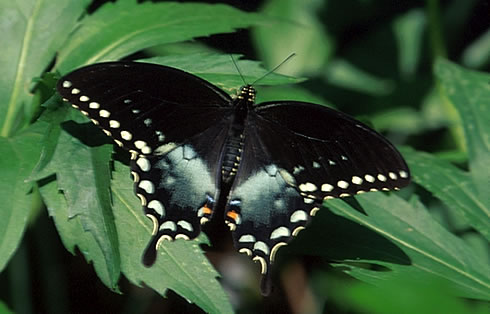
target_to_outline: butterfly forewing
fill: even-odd
[[[59,81],[57,88],[59,93],[115,140],[119,145],[131,150],[149,155],[163,145],[169,143],[181,143],[190,137],[199,134],[211,126],[221,121],[231,105],[231,99],[227,94],[205,81],[187,73],[173,68],[143,63],[110,62],[85,67],[68,74]]]

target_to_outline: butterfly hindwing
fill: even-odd
[[[201,230],[201,225],[211,218],[216,207],[219,194],[219,182],[216,175],[219,171],[220,148],[223,146],[227,129],[228,119],[224,118],[222,122],[210,128],[203,133],[189,139],[183,144],[179,146],[169,147],[169,151],[159,155],[154,154],[146,155],[140,154],[131,159],[131,170],[135,182],[134,187],[136,195],[140,198],[144,212],[153,222],[152,238],[144,254],[143,261],[145,265],[149,266],[153,264],[156,258],[156,252],[161,244],[166,240],[183,239],[188,240],[197,237]]]

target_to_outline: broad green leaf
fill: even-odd
[[[83,224],[78,216],[70,217],[68,210],[69,205],[53,176],[50,182],[43,183],[40,187],[40,192],[50,215],[54,221],[56,228],[63,243],[67,250],[74,254],[76,246],[82,252],[87,262],[92,262],[95,270],[101,281],[108,287],[114,290],[118,291],[117,284],[117,276],[115,277],[110,272],[110,268],[102,250],[92,233],[85,230]]]
[[[144,216],[139,199],[133,194],[133,183],[129,176],[129,168],[119,162],[115,162],[112,185],[114,205],[113,209],[118,232],[121,258],[121,267],[124,274],[131,282],[137,285],[145,284],[164,296],[168,288],[172,289],[190,302],[195,303],[204,310],[211,313],[233,313],[232,309],[227,297],[216,278],[218,274],[204,255],[199,245],[208,243],[203,233],[196,239],[188,241],[180,240],[172,242],[165,242],[160,248],[156,263],[150,268],[144,267],[141,261],[142,255],[145,248],[150,240],[153,226],[149,219]]]
[[[260,62],[248,60],[240,60],[241,55],[232,55],[236,63],[236,68],[230,55],[205,53],[198,53],[187,55],[176,55],[143,59],[139,61],[170,66],[189,72],[211,82],[223,89],[231,93],[235,91],[246,83],[250,84],[259,79],[261,80],[256,84],[263,85],[267,85],[288,84],[300,82],[302,80],[293,77],[281,75],[276,73],[270,73],[261,66]],[[239,75],[241,71],[243,78]]]
[[[476,190],[469,174],[447,162],[440,159],[428,153],[418,152],[408,148],[405,148],[401,150],[412,172],[413,180],[432,193],[439,199],[459,217],[475,228],[490,241],[490,229],[489,208],[483,203]]]
[[[487,216],[487,220],[490,220],[490,178],[489,174],[490,154],[490,74],[467,70],[448,61],[440,59],[435,66],[435,72],[438,79],[445,94],[457,110],[463,124],[464,134],[469,157],[470,174],[473,180],[480,201],[484,206],[485,213]]]
[[[296,53],[295,58],[281,66],[278,70],[279,73],[286,73],[294,75],[306,73],[318,73],[324,66],[331,54],[333,49],[333,44],[331,39],[325,31],[325,27],[323,27],[317,17],[318,11],[325,3],[320,0],[306,0],[302,1],[290,0],[270,0],[265,2],[265,5],[261,11],[264,15],[277,19],[272,23],[258,26],[253,29],[253,38],[262,60],[264,60],[268,66],[272,67],[282,62],[290,53]]]
[[[478,253],[474,251],[460,239],[445,229],[433,219],[421,203],[415,201],[407,202],[393,194],[386,196],[381,193],[371,193],[364,195],[360,195],[356,197],[366,214],[362,214],[341,200],[332,200],[325,203],[334,213],[350,219],[378,233],[396,245],[409,257],[410,267],[397,263],[389,264],[385,263],[386,267],[396,272],[413,272],[414,277],[418,272],[429,273],[440,277],[452,283],[461,295],[468,297],[490,300],[490,266],[480,258]],[[371,270],[356,270],[360,272],[375,274],[378,280],[383,277],[383,272]],[[379,246],[377,250],[383,250]]]
[[[335,303],[345,312],[375,313],[379,314],[404,313],[430,314],[437,313],[466,314],[487,313],[487,304],[474,302],[470,303],[466,300],[455,296],[453,291],[444,281],[429,275],[422,275],[416,279],[410,276],[403,276],[399,278],[387,279],[377,285],[372,285],[361,282],[343,282],[324,273],[315,272],[313,280],[319,294]]]
[[[3,176],[0,185],[0,272],[5,266],[18,246],[20,242],[30,214],[32,207],[36,202],[37,194],[33,192],[33,183],[25,181],[35,166],[41,152],[41,141],[44,133],[47,128],[47,123],[38,123],[10,138],[6,138],[0,137],[0,172]]]
[[[326,66],[325,78],[328,83],[339,87],[372,95],[380,96],[389,94],[395,89],[395,84],[392,80],[379,78],[372,74],[362,70],[346,60],[337,59],[332,61]]]
[[[252,13],[246,13],[225,5],[218,4],[214,5],[195,3],[178,3],[172,2],[160,3],[128,1],[119,1],[115,3],[106,3],[94,13],[80,21],[81,25],[74,33],[64,48],[60,51],[56,68],[63,73],[80,66],[102,61],[115,60],[152,46],[189,40],[195,37],[230,32],[238,28],[244,28],[261,22],[264,18]]]
[[[78,125],[71,121],[62,124],[63,130],[55,130],[61,126],[55,125],[44,141],[45,153],[43,157],[52,155],[51,158],[41,159],[40,164],[45,166],[37,168],[39,172],[35,173],[32,178],[39,180],[56,174],[57,187],[66,200],[68,217],[60,208],[61,214],[55,217],[58,227],[60,219],[75,219],[79,221],[84,231],[89,232],[99,247],[105,260],[105,270],[101,273],[108,273],[111,281],[105,281],[111,289],[116,287],[120,272],[120,264],[116,229],[114,223],[114,218],[111,210],[110,187],[110,164],[112,149],[112,145],[101,145],[108,142],[104,136],[89,124]],[[70,118],[76,121],[87,121],[84,117],[74,110],[68,109],[71,114]],[[51,114],[54,122],[59,122],[59,115],[56,111]],[[66,239],[67,247],[70,251],[74,244],[72,240]],[[53,203],[56,199],[50,193],[47,197],[51,200],[50,206],[55,207]],[[87,252],[87,260],[91,259],[90,255],[95,253]],[[52,143],[57,143],[53,152]],[[89,145],[80,141],[86,141]]]
[[[414,9],[397,18],[393,24],[393,30],[395,34],[395,38],[397,41],[399,56],[398,60],[400,73],[405,78],[411,78],[416,72],[420,59],[422,48],[424,41],[424,34],[426,23],[426,18],[424,12],[420,9]]]
[[[477,68],[482,67],[490,63],[490,28],[485,33],[478,38],[465,49],[462,56],[462,62],[465,66],[473,68]]]
[[[0,313],[5,314],[12,314],[15,313],[11,311],[4,302],[0,300]]]
[[[450,283],[461,296],[490,300],[490,268],[485,257],[447,230],[434,220],[425,207],[414,198],[408,203],[393,193],[388,195],[378,192],[374,192],[355,196],[358,203],[355,208],[344,201],[337,199],[323,202],[327,208],[320,211],[307,232],[298,237],[299,244],[293,245],[293,250],[327,257],[329,261],[339,261],[337,268],[357,278],[377,285],[387,279],[407,276],[411,276],[415,279],[425,274],[435,275]],[[376,268],[366,267],[366,263],[380,266]]]
[[[73,1],[61,0],[18,0],[14,1],[0,1],[0,32],[2,36],[2,44],[0,50],[0,68],[2,72],[0,79],[0,116],[1,136],[10,136],[19,126],[28,122],[32,114],[27,106],[30,101],[30,84],[33,78],[42,74],[67,36],[73,25],[90,1],[86,0]]]

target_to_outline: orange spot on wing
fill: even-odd
[[[230,218],[234,221],[236,221],[239,215],[238,213],[232,210],[232,211],[227,212],[226,216]]]
[[[212,209],[208,207],[207,203],[206,205],[203,206],[203,213],[206,214],[212,214]]]

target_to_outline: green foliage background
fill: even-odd
[[[43,309],[51,313],[73,311],[73,302],[64,291],[68,285],[62,273],[56,274],[56,254],[48,257],[49,241],[58,241],[58,237],[39,235],[38,227],[52,228],[42,220],[49,215],[65,248],[73,254],[82,254],[103,284],[116,293],[124,292],[128,305],[142,299],[131,287],[145,285],[165,297],[170,289],[193,305],[189,311],[224,313],[277,309],[300,312],[328,311],[390,313],[404,309],[406,313],[420,312],[487,313],[490,296],[490,167],[490,74],[490,31],[487,25],[475,23],[484,1],[401,1],[390,3],[372,0],[272,0],[264,1],[256,13],[248,13],[223,4],[119,1],[96,5],[87,0],[0,0],[0,30],[2,34],[0,53],[0,174],[0,272],[0,310],[28,313]],[[200,245],[210,243],[204,234],[192,241],[177,241],[162,248],[156,266],[146,269],[139,261],[152,227],[142,213],[124,162],[114,157],[112,144],[78,113],[60,102],[53,89],[57,73],[64,74],[82,65],[128,57],[135,59],[152,56],[144,61],[174,66],[201,76],[231,93],[244,83],[224,50],[223,39],[211,40],[202,37],[233,32],[247,28],[250,42],[226,36],[234,44],[232,52],[257,57],[270,69],[294,51],[297,56],[260,82],[258,100],[295,99],[334,106],[368,121],[398,144],[411,169],[414,183],[404,191],[388,194],[379,192],[356,196],[356,202],[328,201],[311,226],[280,254],[278,282],[284,284],[284,294],[271,301],[263,301],[250,289],[231,299],[217,279],[219,275],[204,254]],[[294,298],[286,278],[300,256],[315,257],[308,267],[309,284],[301,288],[302,302]],[[248,83],[267,72],[258,62],[244,59],[237,62]],[[40,272],[44,296],[41,306],[32,300],[33,268]],[[26,253],[25,232],[37,241],[43,254]],[[459,43],[470,23],[475,31],[462,47]],[[145,311],[148,301],[139,308],[123,305],[125,312]],[[96,304],[84,304],[85,309],[97,312]]]

